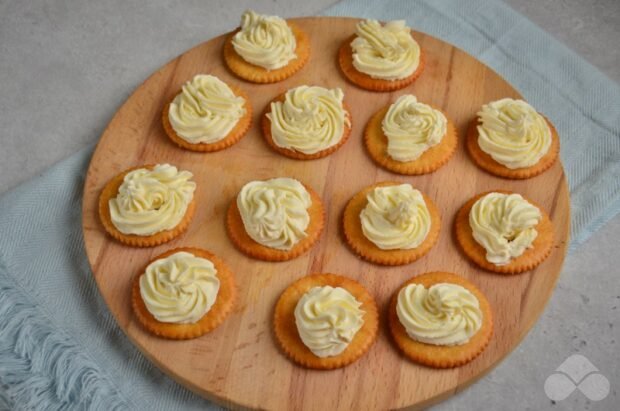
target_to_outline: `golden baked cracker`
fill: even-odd
[[[179,136],[173,128],[169,119],[169,110],[172,100],[166,104],[162,113],[162,121],[163,127],[168,137],[176,144],[181,147],[192,151],[203,152],[210,152],[219,151],[229,147],[236,143],[246,134],[250,127],[252,122],[252,107],[249,98],[245,92],[234,86],[229,86],[235,95],[244,98],[245,102],[244,107],[246,111],[245,115],[239,119],[237,123],[229,133],[222,139],[213,143],[191,143]]]
[[[404,355],[413,361],[434,368],[451,368],[463,365],[471,361],[479,355],[488,345],[493,332],[493,317],[490,305],[483,293],[469,281],[464,278],[454,274],[445,272],[432,272],[416,276],[404,283],[394,294],[390,302],[388,317],[390,330],[394,340]],[[446,346],[435,345],[419,342],[409,337],[404,326],[400,322],[396,310],[399,290],[412,283],[420,284],[427,288],[438,283],[450,283],[459,285],[467,289],[475,295],[479,302],[483,317],[481,327],[468,342],[462,345]]]
[[[236,30],[226,39],[223,50],[224,59],[229,69],[240,78],[255,83],[273,83],[281,81],[291,76],[300,70],[307,62],[310,56],[310,42],[308,36],[294,24],[287,21],[296,39],[296,58],[288,62],[287,66],[272,70],[268,70],[264,68],[250,63],[244,60],[235,50],[232,43],[233,36],[240,30]]]
[[[109,200],[116,197],[120,186],[126,174],[136,169],[143,168],[152,169],[154,165],[145,165],[131,168],[121,173],[110,180],[103,189],[100,195],[98,208],[100,220],[107,233],[115,239],[124,244],[137,247],[150,247],[162,244],[172,240],[187,230],[192,219],[195,209],[195,195],[190,203],[182,220],[174,228],[149,235],[144,236],[132,234],[124,234],[117,229],[112,222],[109,207]]]
[[[387,151],[388,145],[388,140],[382,129],[382,122],[389,108],[389,104],[374,114],[368,122],[365,131],[365,141],[367,150],[372,159],[381,166],[393,172],[406,175],[416,175],[429,173],[436,170],[446,163],[452,156],[456,150],[458,143],[458,138],[456,129],[454,124],[444,112],[447,120],[447,130],[440,143],[431,147],[414,160],[406,162],[398,161],[390,157]]]
[[[303,277],[290,285],[282,294],[276,304],[273,323],[275,336],[283,352],[296,363],[308,368],[328,370],[343,367],[357,360],[367,352],[374,342],[377,336],[379,321],[377,309],[374,299],[362,285],[349,278],[333,274],[315,274]],[[315,355],[302,341],[297,329],[294,313],[297,303],[305,293],[313,287],[326,285],[344,288],[354,296],[362,304],[360,308],[365,312],[363,319],[364,323],[351,342],[343,352],[337,356],[321,358]]]
[[[312,205],[307,210],[310,217],[310,222],[306,230],[307,236],[296,244],[289,250],[283,250],[271,248],[258,243],[249,236],[246,231],[237,205],[236,198],[231,202],[227,214],[227,231],[231,240],[238,249],[251,257],[268,261],[284,261],[294,259],[309,250],[316,242],[319,238],[324,228],[325,214],[323,203],[317,193],[309,187],[305,185],[304,186],[311,196]]]
[[[551,122],[545,117],[551,131],[552,139],[548,152],[533,166],[523,168],[511,169],[499,163],[481,149],[478,144],[478,132],[477,128],[478,122],[477,117],[470,123],[467,134],[466,145],[470,156],[479,167],[488,172],[497,176],[512,179],[527,179],[539,175],[548,169],[554,164],[558,157],[559,151],[559,137],[555,128]]]
[[[408,264],[417,260],[429,252],[436,242],[440,233],[441,219],[439,210],[430,198],[422,194],[431,217],[431,228],[425,240],[416,248],[405,250],[401,249],[389,250],[382,250],[364,236],[360,219],[360,214],[367,204],[367,194],[376,187],[395,185],[403,184],[396,182],[383,182],[367,187],[353,196],[346,206],[343,218],[343,229],[346,241],[356,254],[367,261],[378,264],[391,266]]]
[[[271,130],[271,122],[267,116],[267,114],[271,112],[271,103],[284,101],[285,97],[285,93],[278,96],[267,105],[261,118],[263,137],[270,147],[277,152],[290,158],[301,160],[313,160],[327,156],[338,150],[343,145],[344,145],[350,136],[352,125],[352,117],[346,103],[343,102],[343,107],[349,120],[349,125],[344,125],[343,135],[337,144],[326,149],[312,154],[307,154],[295,150],[277,146],[273,140]]]
[[[132,281],[132,306],[135,316],[144,328],[153,334],[164,338],[181,340],[199,337],[211,331],[220,325],[232,311],[236,297],[236,289],[234,275],[226,264],[212,253],[203,249],[184,247],[168,251],[152,259]],[[139,280],[149,264],[157,260],[182,251],[190,253],[198,257],[210,260],[215,266],[220,284],[216,300],[208,312],[197,323],[180,324],[160,322],[149,312],[140,294]]]
[[[426,59],[424,50],[420,47],[420,55],[418,67],[411,75],[403,79],[391,80],[377,79],[372,77],[367,74],[358,71],[353,64],[353,51],[350,43],[357,37],[353,35],[343,42],[339,50],[339,54],[338,59],[341,70],[347,79],[358,86],[367,90],[383,92],[398,90],[406,87],[415,81],[421,74],[425,66]]]
[[[542,208],[532,201],[524,197],[529,202],[539,208],[542,215],[542,219],[536,227],[538,234],[532,244],[533,248],[528,249],[521,255],[511,260],[508,264],[499,266],[492,263],[486,260],[486,250],[474,239],[472,229],[469,223],[469,216],[471,208],[478,199],[489,193],[494,192],[506,194],[512,194],[512,192],[501,190],[493,190],[478,195],[466,202],[458,212],[455,221],[455,233],[457,241],[465,254],[468,258],[479,266],[490,271],[503,274],[516,274],[531,270],[540,264],[550,255],[554,241],[553,225],[548,215]]]

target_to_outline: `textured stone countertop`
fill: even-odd
[[[116,0],[84,2],[76,0],[0,1],[0,193],[38,174],[54,163],[97,140],[112,115],[138,84],[173,56],[206,39],[229,30],[235,26],[242,11],[248,7],[285,16],[313,15],[335,2],[331,0],[250,0],[219,2],[185,1],[180,8],[174,0],[155,0],[147,2]],[[617,244],[620,240],[620,215],[598,232],[584,245],[567,257],[558,285],[544,313],[534,328],[514,352],[493,371],[471,387],[435,407],[439,410],[484,409],[580,409],[603,410],[617,409],[617,389],[620,382],[620,321],[620,255]],[[521,12],[616,81],[620,81],[620,0],[506,0],[512,7]],[[544,383],[565,359],[576,353],[586,356],[611,383],[611,393],[604,401],[592,402],[577,390],[565,400],[553,403],[545,394]]]

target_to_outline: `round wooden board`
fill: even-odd
[[[270,409],[388,409],[424,406],[453,394],[489,371],[521,341],[543,310],[559,275],[569,236],[569,195],[560,161],[540,176],[522,182],[497,178],[476,168],[464,149],[465,128],[483,103],[504,97],[520,97],[517,91],[484,64],[449,44],[422,33],[413,34],[426,52],[427,64],[422,76],[410,87],[393,93],[367,92],[347,82],[339,70],[336,57],[341,42],[353,33],[357,19],[337,18],[304,18],[293,20],[310,36],[312,51],[309,63],[291,79],[271,85],[256,85],[239,80],[226,69],[221,55],[225,35],[201,44],[168,63],[144,82],[118,111],[101,138],[88,170],[83,202],[83,229],[88,257],[100,291],[121,328],[148,358],[181,384],[206,397],[231,407]],[[278,350],[270,324],[276,299],[291,282],[307,274],[319,272],[338,273],[358,280],[377,298],[382,324],[377,342],[363,358],[348,367],[333,371],[312,371],[296,366]],[[458,369],[438,370],[417,365],[402,357],[390,338],[385,322],[387,302],[397,287],[411,276],[433,270],[451,271],[467,277],[487,295],[495,314],[495,333],[488,348],[476,360]],[[234,314],[217,330],[198,339],[178,342],[157,338],[144,331],[133,316],[130,307],[130,279],[151,257],[177,246],[196,246],[211,250],[229,263],[236,275],[240,296]],[[261,262],[247,257],[235,249],[225,232],[225,211],[245,182],[279,176],[292,176],[311,186],[322,196],[327,208],[326,230],[312,251],[292,261],[280,263]],[[340,216],[348,199],[362,188],[385,179],[409,182],[432,198],[443,214],[439,242],[424,258],[412,264],[393,268],[376,266],[358,259],[343,242]],[[534,271],[514,276],[496,275],[476,268],[460,253],[453,236],[453,219],[460,206],[477,193],[500,188],[523,193],[546,209],[554,224],[556,243],[550,257]],[[105,183],[117,173],[136,165],[168,162],[195,173],[197,211],[187,233],[170,243],[146,250],[124,246],[106,235],[97,215],[97,199]],[[406,93],[414,93],[420,100],[441,108],[454,120],[459,132],[459,147],[454,157],[436,173],[414,177],[398,176],[375,166],[365,151],[362,134],[365,124],[374,112]],[[333,155],[309,162],[297,161],[276,154],[265,144],[257,124],[264,106],[274,97],[292,87],[304,84],[343,88],[354,121],[351,139]],[[212,154],[193,153],[176,147],[165,135],[161,123],[161,109],[179,91],[182,84],[198,73],[211,73],[247,91],[254,109],[254,123],[248,134],[234,147]]]

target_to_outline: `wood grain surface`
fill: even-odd
[[[423,407],[459,391],[487,372],[516,347],[540,315],[556,283],[566,251],[569,232],[569,196],[562,166],[558,161],[550,170],[530,180],[515,181],[498,178],[479,170],[468,157],[463,144],[466,127],[482,104],[503,97],[520,97],[517,91],[484,64],[449,44],[422,33],[413,33],[427,54],[426,70],[412,86],[394,93],[376,93],[363,90],[347,82],[337,67],[336,57],[341,41],[352,34],[357,20],[342,18],[301,18],[294,21],[310,35],[312,51],[310,61],[300,72],[283,82],[270,85],[255,85],[240,80],[227,70],[222,59],[223,36],[205,42],[174,59],[147,79],[117,112],[99,142],[88,171],[83,200],[83,229],[88,257],[100,291],[122,330],[151,361],[180,383],[203,396],[233,408],[345,410],[360,410]],[[333,272],[359,280],[375,296],[382,316],[378,341],[361,360],[345,368],[332,371],[310,371],[295,365],[278,350],[271,327],[274,304],[282,291],[297,278],[315,272]],[[488,348],[474,361],[457,369],[437,370],[417,365],[402,357],[388,335],[385,311],[390,297],[400,284],[416,274],[439,270],[457,273],[470,279],[487,295],[495,314],[495,333]],[[235,272],[240,296],[234,313],[216,331],[197,339],[180,342],[150,336],[136,321],[130,307],[131,279],[150,258],[168,249],[181,246],[200,247],[212,251],[225,260]],[[224,231],[226,209],[245,182],[278,176],[294,177],[316,189],[326,205],[326,228],[317,245],[299,259],[273,264],[250,259],[236,250]],[[348,199],[365,186],[385,180],[407,181],[433,199],[443,216],[439,242],[425,257],[410,265],[393,268],[376,266],[358,259],[345,245],[341,231],[341,214]],[[106,235],[97,215],[97,198],[106,181],[131,166],[165,161],[195,174],[197,211],[187,233],[168,244],[149,249],[128,248]],[[554,224],[556,240],[551,256],[534,271],[514,276],[497,275],[477,269],[459,250],[453,237],[453,218],[461,205],[476,194],[496,188],[523,193],[546,209]],[[455,123],[459,133],[459,147],[454,157],[434,174],[412,177],[396,175],[375,166],[363,148],[363,128],[373,113],[407,92],[445,111]],[[304,84],[343,88],[353,119],[352,137],[338,152],[315,161],[296,161],[274,153],[260,136],[259,117],[268,101],[289,88]],[[233,147],[217,153],[194,153],[177,148],[165,135],[161,123],[161,109],[179,90],[182,84],[198,73],[210,73],[247,91],[255,112],[254,124],[245,138]]]

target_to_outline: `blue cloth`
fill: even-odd
[[[150,364],[131,344],[117,326],[100,298],[85,256],[81,231],[80,204],[85,171],[92,151],[85,150],[58,164],[39,177],[2,196],[0,206],[0,409],[147,409],[156,410],[217,408],[172,381]],[[347,0],[328,10],[325,14],[393,19],[406,18],[410,26],[455,44],[485,62],[511,82],[535,106],[541,108],[557,127],[561,137],[561,155],[571,187],[573,244],[580,243],[618,212],[620,205],[620,87],[503,3],[489,0],[449,1],[406,1]]]

